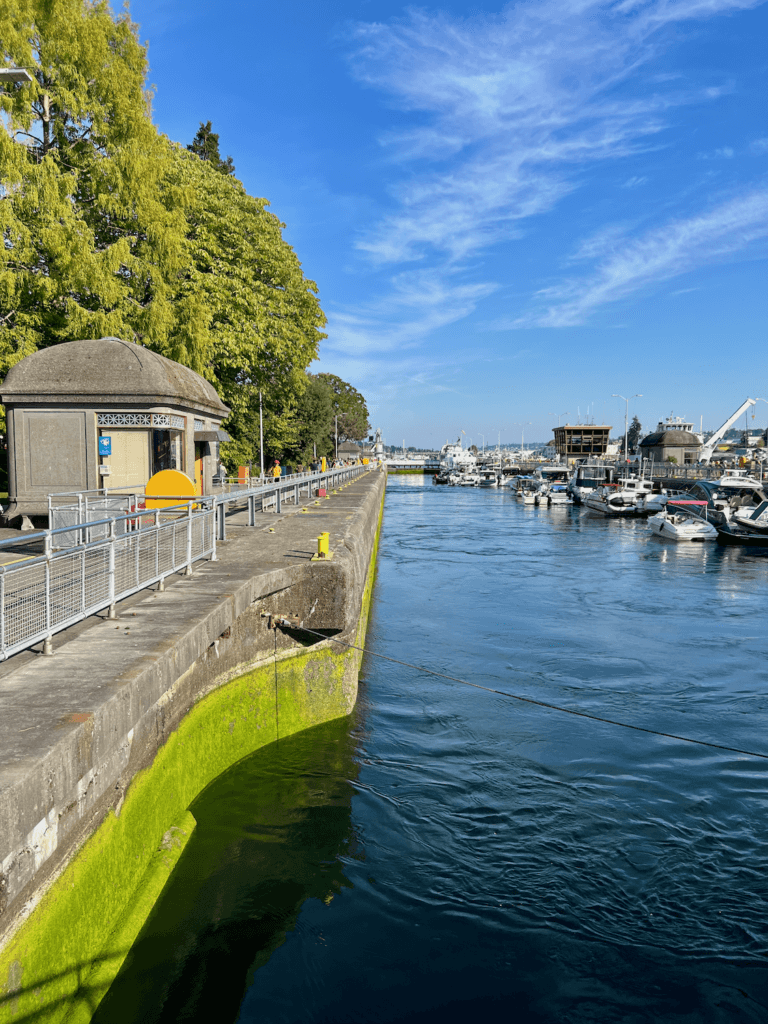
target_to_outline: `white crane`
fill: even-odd
[[[748,398],[722,425],[707,441],[701,448],[699,452],[699,461],[709,463],[718,442],[738,418],[752,406],[756,404],[756,399]]]

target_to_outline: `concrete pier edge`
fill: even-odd
[[[316,629],[338,624],[338,639],[363,647],[374,581],[386,475],[372,472],[359,481],[357,506],[334,507],[352,499],[348,488],[314,516],[334,522],[350,508],[349,523],[331,563],[310,569],[308,563],[263,573],[262,591],[245,607],[231,595],[216,596],[228,615],[200,611],[200,619],[228,641],[206,638],[203,651],[186,668],[181,656],[178,678],[166,681],[156,702],[135,712],[143,727],[141,743],[132,736],[129,763],[114,768],[115,782],[94,805],[83,829],[72,829],[68,849],[59,851],[58,862],[20,894],[25,898],[0,938],[0,1021],[88,1022],[116,976],[195,827],[189,807],[202,790],[231,765],[278,738],[349,713],[355,702],[361,653],[327,639],[306,648],[273,631],[275,650],[263,650],[269,637],[255,637],[264,614],[298,610]],[[298,514],[281,527],[284,537],[306,545],[314,525]],[[80,716],[74,737],[78,750],[93,743],[93,714]],[[232,542],[230,553],[252,542],[253,530]],[[220,671],[210,674],[222,647]],[[180,650],[189,648],[188,636],[179,637]],[[106,772],[112,771],[112,761],[105,755]],[[215,564],[219,578],[227,565]]]

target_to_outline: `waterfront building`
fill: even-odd
[[[689,430],[673,429],[667,429],[654,432],[648,435],[639,443],[638,450],[644,458],[651,459],[655,462],[666,462],[670,458],[674,458],[678,465],[691,464],[697,462],[701,443],[698,435]]]
[[[4,517],[6,524],[23,517],[47,515],[50,493],[141,488],[160,469],[179,469],[195,481],[197,493],[209,493],[219,460],[219,442],[228,436],[219,428],[229,412],[212,385],[196,372],[137,344],[112,337],[63,343],[46,348],[23,359],[8,372],[0,392],[7,413],[9,505]]]
[[[560,457],[569,460],[578,460],[590,457],[603,457],[607,450],[612,426],[604,425],[566,425],[553,428],[554,436],[554,447]]]

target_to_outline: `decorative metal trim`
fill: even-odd
[[[97,413],[97,426],[144,426],[163,427],[184,431],[186,423],[185,418],[177,415],[141,413]]]
[[[151,426],[151,415],[148,413],[97,413],[97,420],[98,426]]]

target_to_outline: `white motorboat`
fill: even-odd
[[[492,488],[498,486],[498,473],[496,469],[486,467],[486,468],[480,470],[478,474],[479,480],[478,485],[479,487]]]
[[[568,490],[575,504],[580,505],[585,503],[587,497],[597,491],[600,487],[615,482],[615,466],[607,465],[602,460],[587,459],[573,469],[568,484]]]
[[[513,490],[513,495],[525,504],[535,504],[538,491],[537,482],[531,476],[517,476],[514,481]]]
[[[610,516],[634,516],[647,514],[644,508],[646,497],[653,493],[653,485],[651,481],[634,476],[629,476],[616,483],[603,485],[587,496],[583,503],[588,509]]]
[[[768,500],[762,502],[756,507],[747,507],[735,509],[731,518],[731,522],[737,524],[751,533],[768,535]]]
[[[460,437],[455,444],[447,443],[443,446],[439,454],[439,470],[440,482],[444,481],[454,486],[461,482],[460,477],[467,472],[475,472],[477,465],[477,460],[474,452],[463,448]]]
[[[468,471],[459,475],[459,480],[458,482],[460,486],[478,486],[480,482],[480,474]]]
[[[690,489],[689,496],[707,501],[709,519],[715,526],[722,526],[734,517],[737,512],[741,518],[752,513],[761,503],[767,500],[766,483],[748,475],[745,471],[728,471],[717,481],[699,480]]]
[[[670,499],[664,510],[650,517],[648,523],[653,533],[661,537],[677,541],[717,541],[718,530],[706,520],[707,502],[688,499]]]
[[[550,506],[561,506],[573,503],[569,494],[565,483],[553,483],[549,485],[547,493],[547,504]]]

